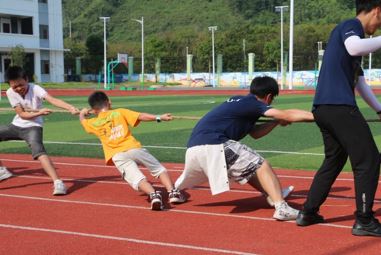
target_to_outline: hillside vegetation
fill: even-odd
[[[112,17],[107,24],[108,38],[108,58],[114,58],[118,52],[123,52],[135,57],[135,67],[139,71],[141,46],[141,25],[132,19],[140,19],[144,17],[146,67],[149,71],[153,71],[156,59],[161,58],[161,68],[163,72],[185,71],[185,58],[186,50],[194,56],[193,71],[209,71],[211,64],[211,34],[208,30],[208,26],[218,26],[215,36],[216,54],[223,54],[223,61],[224,71],[243,71],[247,69],[247,53],[252,52],[256,54],[255,64],[256,70],[274,70],[279,69],[280,57],[280,14],[274,11],[276,5],[289,5],[289,1],[269,0],[116,0],[63,0],[65,43],[65,47],[72,48],[71,52],[66,54],[66,65],[73,65],[75,57],[80,56],[84,58],[86,71],[96,72],[102,64],[103,46],[103,23],[98,17],[105,16]],[[332,28],[339,22],[355,15],[354,1],[346,0],[295,0],[295,25],[294,68],[297,70],[314,69],[317,61],[317,41],[326,41]],[[284,39],[285,51],[288,51],[289,11],[284,13]],[[72,26],[72,37],[68,38],[69,20]],[[377,54],[373,59],[375,66],[379,61]]]

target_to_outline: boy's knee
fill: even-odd
[[[150,171],[152,176],[156,178],[159,178],[160,175],[166,172],[167,172],[166,168],[162,167],[161,168],[155,169]]]
[[[144,177],[142,177],[138,179],[132,181],[126,180],[129,184],[134,190],[139,191],[139,186],[141,182],[146,180],[146,178]]]
[[[37,160],[40,156],[45,155],[47,154],[43,144],[35,142],[31,142],[30,146],[32,151],[32,155],[33,159]]]

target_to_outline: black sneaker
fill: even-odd
[[[303,211],[300,211],[296,219],[296,224],[299,226],[307,226],[320,223],[324,223],[324,219],[323,216],[322,216],[317,213],[307,213]]]
[[[170,191],[168,196],[170,204],[171,203],[184,203],[186,201],[186,197],[178,190],[176,189],[172,189],[174,190]]]
[[[372,236],[381,237],[381,225],[377,219],[375,218],[373,218],[370,223],[366,225],[362,224],[356,220],[355,224],[353,226],[352,230],[352,234],[356,236]]]
[[[149,194],[149,195],[151,203],[151,209],[154,210],[159,211],[163,209],[163,205],[161,193],[162,192],[156,191]]]

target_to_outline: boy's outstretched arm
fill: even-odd
[[[79,116],[79,118],[80,122],[81,122],[86,119],[85,117],[90,114],[90,110],[86,108],[84,108],[80,111]]]
[[[296,109],[281,110],[273,108],[271,108],[264,113],[264,116],[276,119],[280,121],[287,122],[313,122],[314,118],[312,113],[307,111]],[[284,124],[286,123],[281,123]]]
[[[263,124],[257,125],[256,124],[250,133],[250,136],[255,139],[258,139],[266,135],[272,131],[278,124],[280,124],[278,120],[274,120]]]
[[[57,107],[64,109],[68,111],[72,114],[77,114],[79,113],[79,109],[78,109],[72,105],[60,99],[54,97],[48,94],[46,94],[45,99],[47,101],[51,104]]]
[[[311,112],[296,109],[282,110],[271,108],[264,113],[264,116],[269,117],[274,119],[273,121],[263,124],[254,126],[253,130],[250,132],[250,136],[256,139],[260,138],[266,135],[272,131],[277,125],[285,126],[290,124],[293,122],[297,122],[306,121],[311,122],[315,120]]]
[[[165,113],[161,115],[155,115],[147,113],[140,113],[138,119],[140,121],[159,121],[157,122],[164,121],[169,121],[173,119],[172,115],[169,113]]]
[[[25,120],[28,120],[33,119],[39,116],[51,114],[52,110],[47,108],[43,108],[33,111],[29,111],[24,109],[22,106],[18,105],[14,108],[14,109],[17,115],[18,113],[19,117]]]

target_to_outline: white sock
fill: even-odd
[[[280,206],[284,203],[286,203],[285,200],[283,200],[279,202],[275,202],[274,204],[275,208],[281,207]]]

